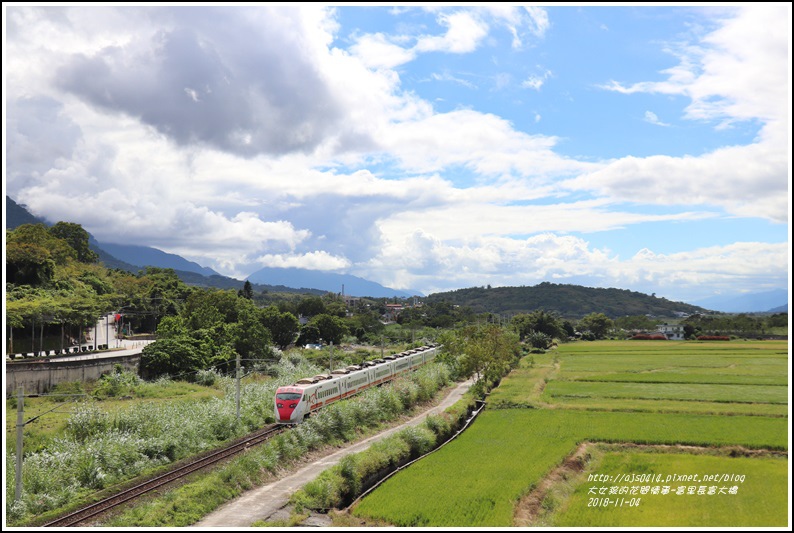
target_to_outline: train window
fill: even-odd
[[[300,393],[279,393],[276,395],[277,399],[287,401],[294,400],[298,400],[302,397]]]

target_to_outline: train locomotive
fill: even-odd
[[[302,378],[292,385],[279,387],[276,391],[274,411],[276,422],[282,424],[296,424],[301,422],[313,412],[329,404],[349,397],[370,388],[391,380],[434,360],[440,347],[436,345],[427,345],[422,347],[355,365],[333,370],[330,374],[319,374],[310,378]]]

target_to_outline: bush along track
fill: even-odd
[[[449,383],[449,372],[444,365],[434,364],[402,378],[387,386],[369,390],[354,398],[331,405],[293,429],[272,439],[265,445],[251,449],[242,457],[233,460],[221,468],[170,491],[159,499],[134,507],[103,525],[113,527],[179,527],[190,526],[223,504],[239,496],[245,491],[272,481],[321,452],[324,448],[355,440],[403,416],[406,410],[431,400],[437,392]]]

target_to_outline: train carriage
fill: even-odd
[[[346,368],[333,370],[330,374],[321,374],[308,378],[302,378],[292,385],[279,387],[276,392],[274,410],[276,422],[284,424],[294,424],[302,422],[309,414],[331,403],[352,396],[369,388],[389,381],[396,376],[406,373],[433,360],[438,348],[433,344],[421,348],[366,362],[361,365],[352,365]]]

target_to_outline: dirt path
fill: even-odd
[[[458,401],[471,386],[471,382],[467,381],[458,385],[437,405],[414,417],[404,424],[387,430],[347,447],[320,458],[288,476],[267,485],[249,491],[206,516],[192,527],[248,527],[256,521],[268,519],[286,506],[291,495],[305,484],[314,479],[323,471],[337,464],[344,456],[365,450],[374,443],[406,427],[419,424],[429,415],[441,412]]]

